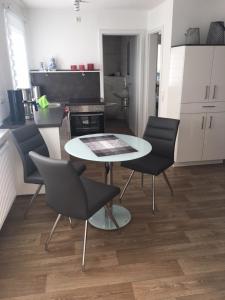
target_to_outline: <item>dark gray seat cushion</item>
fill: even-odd
[[[86,192],[88,205],[88,218],[90,217],[102,207],[108,203],[113,198],[120,193],[120,188],[115,186],[103,184],[83,177],[81,177],[81,180]]]
[[[156,176],[158,175],[166,169],[173,165],[174,161],[167,158],[168,157],[163,157],[152,154],[150,154],[146,156],[141,158],[130,161],[128,161],[121,163],[122,166],[142,173],[151,174]]]

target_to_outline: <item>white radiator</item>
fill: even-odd
[[[11,149],[9,142],[10,141],[6,141],[1,145],[0,146],[0,230],[4,222],[13,203],[16,196],[15,182],[15,178],[14,176],[15,170],[13,170],[13,163]]]

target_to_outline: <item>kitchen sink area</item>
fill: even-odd
[[[56,108],[61,107],[62,104],[57,102],[53,103],[55,102],[50,102],[48,105],[49,108]]]

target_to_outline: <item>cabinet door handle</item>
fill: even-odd
[[[216,99],[216,90],[217,86],[215,84],[214,86],[213,95],[213,99]]]
[[[215,108],[217,106],[213,105],[206,105],[202,106],[202,108]]]
[[[205,117],[203,115],[202,119],[202,123],[201,127],[202,131],[204,129],[204,125]]]
[[[212,127],[212,122],[213,118],[214,117],[210,116],[210,120],[209,129],[213,128]]]
[[[203,99],[208,99],[208,85],[206,85],[205,92],[205,98]]]

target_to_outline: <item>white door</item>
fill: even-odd
[[[213,59],[214,47],[212,46],[187,46],[185,52],[185,57],[184,70],[183,81],[182,102],[184,103],[197,102],[208,101],[210,92],[210,87],[211,75]]]
[[[181,114],[179,130],[178,138],[177,143],[177,149],[176,162],[182,162],[201,161],[203,148],[204,136],[206,120],[206,113],[201,113],[195,114],[191,113],[189,114]]]
[[[213,63],[212,72],[211,83],[211,87],[210,100],[219,101],[225,101],[225,46],[215,46],[214,58]]]
[[[225,126],[225,112],[221,112],[217,113],[208,113],[207,116],[206,128],[205,133],[205,137],[203,155],[203,160],[216,160],[225,159],[225,132],[224,134]]]

